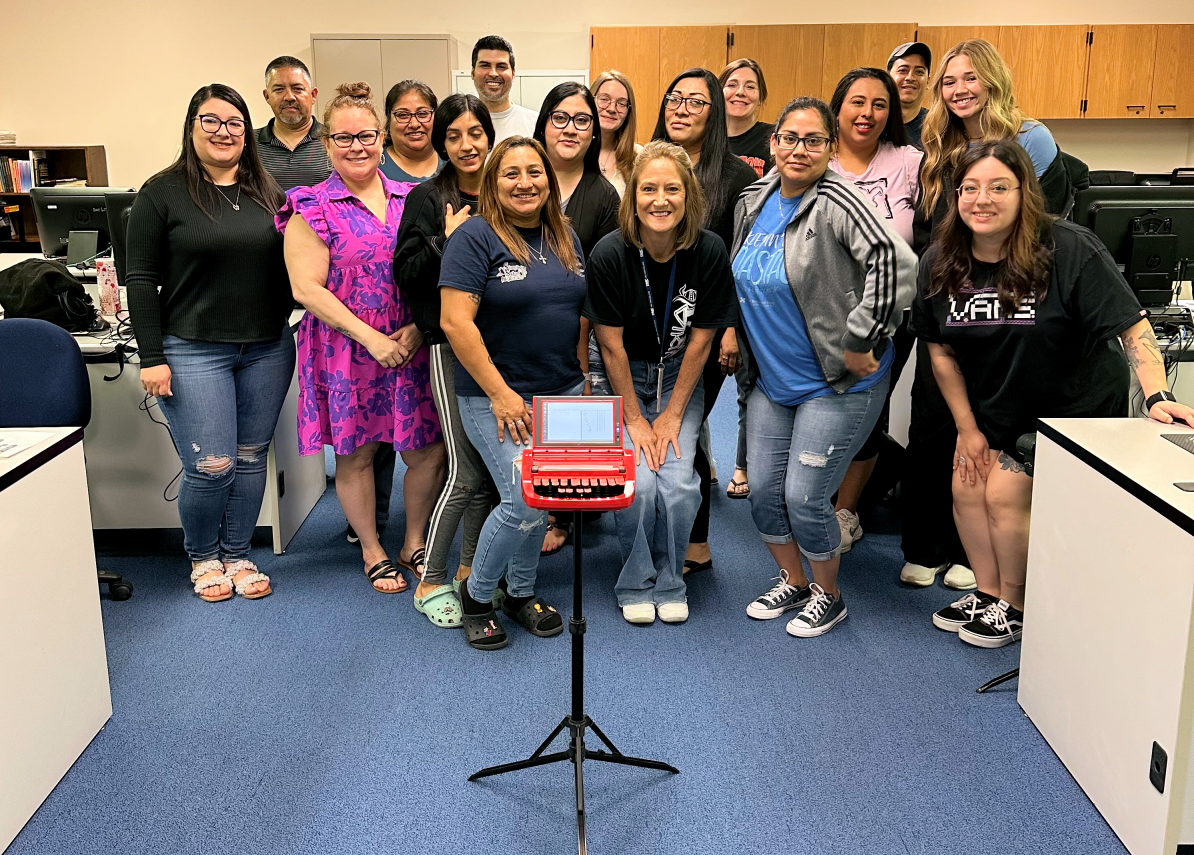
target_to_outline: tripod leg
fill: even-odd
[[[550,745],[569,723],[569,718],[565,717],[561,722],[535,751],[531,755],[530,759],[535,759]]]
[[[587,758],[597,760],[645,768],[656,769],[678,774],[679,770],[673,766],[664,762],[627,756],[617,749],[596,724],[590,718],[586,717],[586,723],[608,748],[613,752],[609,753],[600,750],[587,752]]]
[[[984,693],[997,686],[1012,679],[1018,677],[1020,669],[1017,667],[1011,671],[992,679],[977,689],[977,693]]]
[[[585,723],[612,752],[619,755],[623,753],[618,749],[613,744],[598,726],[590,718],[586,716]]]
[[[583,762],[586,756],[586,751],[584,743],[584,724],[572,727],[573,745],[573,753],[572,760],[574,764],[578,837],[578,849],[579,855],[587,855],[587,842],[586,819],[583,777]]]
[[[472,782],[483,778],[534,767],[571,760],[572,754],[570,750],[550,753],[535,758],[487,767],[469,776],[468,780]]]

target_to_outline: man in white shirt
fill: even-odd
[[[515,74],[515,58],[512,46],[506,39],[496,35],[488,35],[478,40],[473,48],[471,73],[478,96],[489,110],[495,131],[495,144],[510,136],[532,137],[538,116],[536,112],[520,105],[512,104],[509,97]]]

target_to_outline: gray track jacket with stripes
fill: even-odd
[[[917,257],[906,243],[880,219],[872,204],[848,181],[828,169],[822,178],[805,192],[796,214],[784,233],[785,268],[793,297],[805,320],[810,339],[828,384],[840,395],[861,379],[846,368],[842,353],[845,349],[862,353],[873,350],[878,358],[914,297],[917,285]],[[746,188],[736,203],[732,257],[738,253],[770,193],[778,192],[780,178],[776,171]],[[749,330],[740,329],[748,356],[746,378],[751,386],[756,378],[755,361],[749,358]]]

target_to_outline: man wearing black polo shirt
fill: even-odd
[[[331,166],[319,136],[322,125],[314,119],[312,114],[317,95],[308,67],[299,59],[291,56],[280,56],[269,63],[266,69],[263,94],[275,117],[258,131],[258,151],[263,166],[285,191],[297,186],[314,186],[330,176]]]
[[[905,127],[911,144],[922,150],[921,135],[923,123],[928,111],[922,105],[928,88],[931,69],[931,51],[926,44],[918,42],[900,44],[892,53],[887,64],[887,70],[893,77],[897,85]]]

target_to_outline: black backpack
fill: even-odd
[[[46,259],[34,259],[22,262],[0,272],[0,304],[7,318],[32,318],[51,322],[71,332],[93,332],[106,329],[109,325],[100,318],[92,300],[81,284],[62,263]]]

